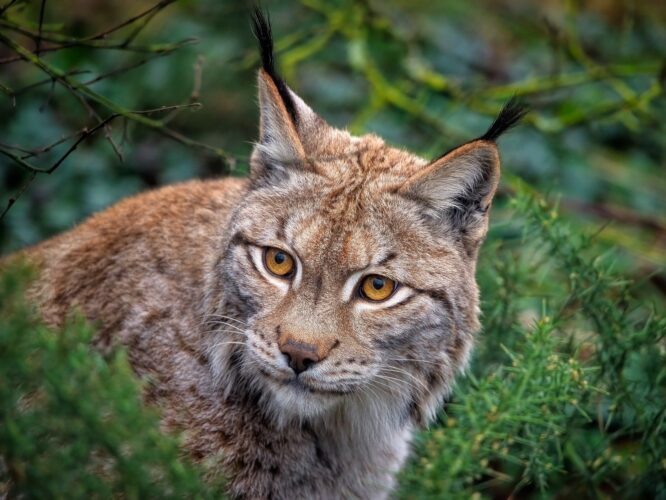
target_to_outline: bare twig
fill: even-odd
[[[0,220],[2,220],[6,214],[10,209],[16,202],[25,192],[28,188],[36,176],[36,172],[32,172],[29,176],[27,180],[22,186],[19,191],[9,198],[7,203],[4,209],[0,215]],[[0,149],[0,153],[2,152]]]
[[[78,138],[55,163],[53,163],[50,167],[44,168],[34,166],[26,162],[23,157],[14,154],[0,146],[0,153],[13,160],[27,170],[35,173],[52,174],[77,147],[82,142],[88,137],[92,135],[112,120],[119,116],[118,114],[112,114],[100,122],[90,129],[86,128],[82,129],[78,134]]]
[[[53,79],[51,79],[51,85],[45,101],[41,106],[40,104],[39,111],[42,112],[50,104],[52,97],[55,91],[55,85],[56,81]]]
[[[98,82],[117,75],[119,74],[123,74],[131,70],[135,69],[144,65],[147,63],[159,58],[166,56],[169,53],[157,53],[125,66],[122,66],[118,68],[83,82],[83,85],[91,85]]]
[[[194,65],[193,86],[192,91],[187,102],[190,104],[196,103],[199,99],[202,80],[204,57],[200,55]],[[163,123],[170,123],[185,107],[180,107],[172,112],[163,119]]]
[[[38,33],[38,37],[35,43],[35,55],[39,55],[40,51],[40,47],[42,38],[42,32],[44,16],[46,3],[46,0],[41,0],[39,18]]]
[[[67,141],[80,134],[80,130],[73,133],[62,137],[56,141],[46,146],[38,147],[40,148],[29,149],[14,145],[4,143],[0,142],[0,148],[17,151],[24,153],[21,159],[27,159],[33,157],[38,156],[47,152],[51,150],[61,144]]]
[[[61,86],[81,103],[93,125],[64,136],[44,146],[32,149],[0,143],[0,155],[8,158],[28,173],[28,180],[15,195],[11,197],[0,217],[4,217],[9,209],[26,190],[37,174],[51,174],[59,168],[81,143],[101,130],[121,162],[123,160],[122,147],[126,140],[129,123],[140,124],[184,145],[202,150],[220,157],[232,167],[237,159],[221,149],[195,140],[167,127],[167,123],[185,108],[199,108],[203,61],[201,57],[195,63],[193,89],[186,103],[138,111],[125,108],[91,89],[92,84],[129,71],[170,53],[195,40],[190,39],[164,44],[135,45],[134,40],[159,12],[176,0],[161,0],[151,7],[124,21],[100,32],[84,37],[72,37],[44,26],[46,0],[41,0],[37,30],[16,23],[1,14],[20,0],[11,0],[0,10],[0,43],[9,48],[13,55],[0,60],[0,65],[23,61],[43,72],[47,78],[25,86],[15,91],[0,83],[0,91],[14,99],[16,95],[46,84],[52,84],[43,108],[50,103],[57,86]],[[80,70],[62,70],[41,57],[45,53],[51,53],[75,47],[91,49],[119,50],[148,54],[139,60],[81,82],[75,77],[87,72]],[[53,163],[47,166],[38,166],[28,161],[69,142],[73,141]],[[111,123],[122,116],[123,127],[120,145],[113,138]],[[30,38],[35,44],[33,52],[10,36],[12,32]],[[111,35],[130,27],[134,27],[124,39],[110,39]],[[152,117],[158,113],[168,113],[161,119]]]
[[[4,14],[7,10],[11,8],[17,1],[18,0],[10,0],[8,3],[1,7],[0,8],[0,15]]]
[[[99,49],[120,50],[141,53],[157,54],[166,55],[186,46],[197,42],[197,38],[187,38],[178,42],[169,44],[159,44],[147,46],[135,46],[124,48],[119,43],[106,45],[102,44],[94,45],[89,45],[85,43],[71,43],[52,46],[42,47],[40,51],[41,54],[55,52],[71,48],[83,48],[101,50]],[[0,66],[17,62],[24,60],[21,56],[15,55],[0,59]]]
[[[65,88],[78,97],[91,100],[104,107],[111,112],[116,113],[140,124],[153,129],[186,145],[196,147],[215,154],[226,160],[233,157],[220,148],[205,145],[166,128],[165,124],[161,121],[148,118],[142,114],[138,114],[120,106],[92,90],[87,86],[71,78],[64,72],[54,67],[5,35],[0,31],[0,42],[6,45],[24,59],[61,83]]]
[[[140,20],[150,15],[150,20],[154,14],[162,10],[169,5],[175,2],[177,0],[162,0],[148,9],[130,18],[111,28],[94,35],[85,38],[82,40],[95,40],[106,39],[111,34]],[[142,29],[144,28],[147,22],[143,24]]]
[[[14,161],[27,170],[39,173],[50,174],[57,169],[67,156],[73,152],[80,143],[116,118],[121,115],[115,113],[97,123],[92,129],[84,128],[68,136],[62,138],[44,147],[33,149],[27,149],[19,146],[11,145],[0,142],[0,153]],[[78,136],[76,143],[68,149],[64,155],[52,166],[47,168],[37,167],[26,162],[26,159],[40,155],[76,136]],[[138,115],[151,115],[157,113],[161,113],[183,108],[197,108],[201,105],[198,103],[167,106],[143,110],[135,110],[131,113]],[[16,155],[10,152],[14,150],[25,154],[23,155]]]
[[[124,46],[127,46],[132,43],[142,30],[147,26],[157,13],[158,13],[167,5],[173,1],[173,0],[167,2],[162,2],[157,5],[161,8],[156,8],[157,6],[151,9],[142,15],[136,20],[141,19],[141,23],[127,36],[123,43]],[[163,3],[165,5],[159,5]]]
[[[50,52],[74,47],[81,48],[79,47],[94,49],[112,49],[143,53],[148,53],[171,52],[183,46],[196,42],[196,38],[187,38],[178,42],[162,44],[142,45],[124,45],[124,41],[116,41],[97,38],[101,35],[85,38],[79,38],[62,35],[58,33],[52,33],[43,31],[41,35],[37,32],[28,29],[21,25],[6,19],[0,19],[0,27],[13,31],[36,41],[38,39],[57,44],[56,46],[42,48],[39,52]],[[0,64],[5,64],[23,59],[19,56],[14,56],[0,60]]]
[[[17,96],[40,86],[48,84],[54,80],[51,78],[46,78],[30,84],[13,91],[13,95]],[[72,70],[65,73],[68,76],[80,75],[90,73],[90,70]]]
[[[18,158],[14,155],[0,148],[0,153],[13,159],[26,168],[31,170],[28,179],[17,193],[9,199],[7,204],[0,216],[1,221],[9,210],[24,193],[35,178],[37,173],[51,174],[55,171],[78,146],[78,145],[101,128],[105,127],[110,121],[119,116],[115,114],[108,117],[90,129],[83,129],[79,135],[79,137],[55,163],[51,167],[44,169],[30,165],[21,158]]]
[[[12,103],[12,107],[15,107],[16,101],[16,92],[7,86],[1,83],[0,84],[0,92],[4,93],[5,94],[11,99]]]

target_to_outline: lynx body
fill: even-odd
[[[411,434],[432,418],[468,358],[479,323],[475,269],[478,250],[487,230],[489,207],[500,176],[495,138],[519,119],[523,110],[508,105],[485,135],[430,162],[389,146],[375,135],[356,137],[327,125],[274,72],[269,24],[257,13],[254,27],[261,44],[263,65],[258,77],[261,117],[260,136],[251,159],[251,178],[189,183],[168,187],[131,198],[93,217],[71,231],[24,252],[40,271],[31,293],[49,324],[59,325],[72,309],[79,309],[99,328],[94,345],[102,351],[125,344],[136,373],[149,381],[144,398],[161,409],[164,429],[183,433],[186,451],[212,475],[225,474],[232,496],[252,498],[384,498],[394,486],[396,473],[407,458]]]

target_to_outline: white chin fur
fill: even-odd
[[[288,385],[272,381],[267,381],[268,388],[272,394],[275,407],[274,413],[284,418],[287,416],[301,420],[310,420],[321,416],[329,412],[337,403],[335,397],[310,392],[303,388],[293,385]]]

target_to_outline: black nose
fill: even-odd
[[[279,348],[285,357],[289,366],[293,369],[296,374],[300,374],[320,361],[316,346],[311,344],[290,340]]]

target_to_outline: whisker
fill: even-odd
[[[214,333],[219,330],[226,330],[240,333],[245,334],[247,330],[242,329],[237,326],[232,324],[222,323],[218,323],[216,324],[209,324],[209,329],[205,330],[205,333]]]
[[[384,389],[389,391],[390,392],[402,392],[399,387],[398,387],[394,384],[392,384],[386,380],[382,378],[374,378],[371,383],[371,384],[375,384],[379,388],[384,388]]]
[[[390,366],[388,367],[384,367],[384,369],[390,371],[394,373],[403,373],[408,376],[421,385],[424,389],[429,390],[428,386],[420,379],[413,374],[409,372],[406,370],[395,367]]]
[[[410,386],[413,384],[408,380],[397,378],[382,374],[377,374],[376,376],[375,374],[375,379],[383,380],[389,382],[396,382],[402,384],[406,384]]]
[[[226,342],[218,343],[214,344],[214,347],[222,347],[228,345],[238,345],[245,346],[246,344],[242,342],[239,342],[230,341]]]
[[[417,389],[419,387],[408,379],[403,379],[392,377],[380,373],[376,376],[387,380],[400,381],[398,382],[406,383],[413,388]],[[392,372],[397,373],[404,373],[410,376],[413,380],[419,384],[420,388],[424,390],[427,394],[431,392],[425,383],[411,374],[405,371],[392,370]],[[391,367],[385,367],[385,369],[389,369]]]
[[[441,366],[443,362],[439,361],[440,362],[413,358],[402,358],[388,357],[390,358],[385,358],[389,361],[401,361],[419,363],[432,364],[437,366]]]
[[[238,319],[233,317],[220,314],[210,314],[206,316],[209,318],[217,319],[221,319],[229,321],[233,321],[243,326],[248,326],[247,322]]]

